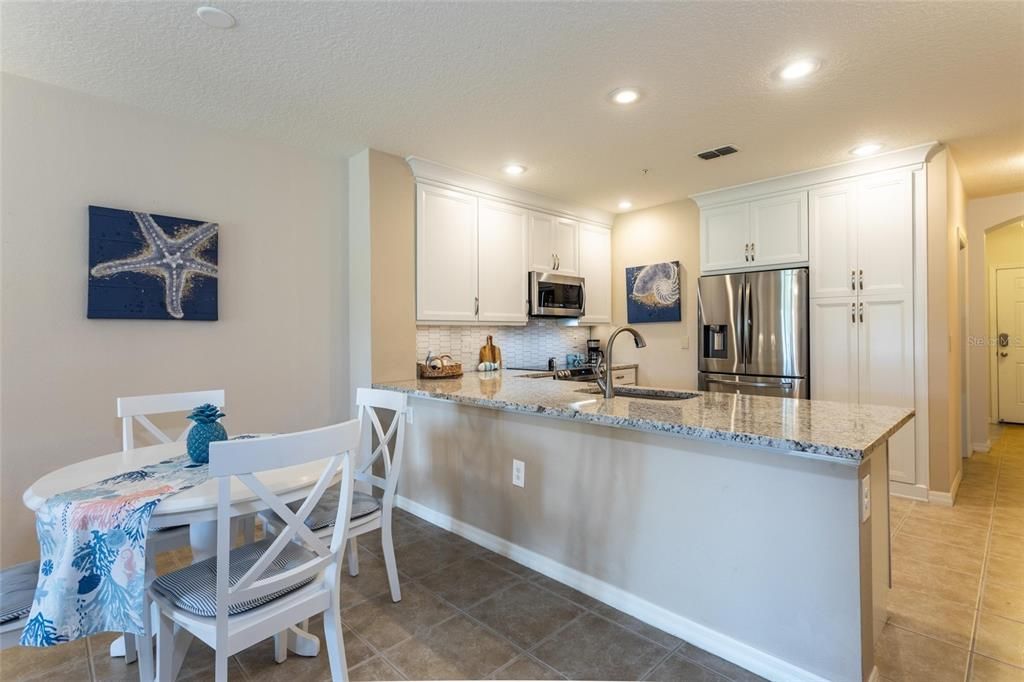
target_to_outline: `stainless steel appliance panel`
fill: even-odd
[[[534,271],[529,273],[529,295],[530,315],[537,317],[580,317],[584,314],[586,301],[585,281],[582,277]]]
[[[805,378],[703,373],[698,373],[698,390],[712,392],[735,393],[791,398],[809,398],[809,381]]]
[[[745,316],[747,321],[745,359],[745,374],[784,377],[805,377],[809,376],[808,272],[806,268],[746,273],[744,294]]]
[[[745,279],[742,273],[700,277],[698,281],[697,296],[699,337],[698,342],[699,370],[703,372],[725,372],[740,373],[744,371],[744,358],[742,352],[744,348],[744,285]]]

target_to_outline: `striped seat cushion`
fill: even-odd
[[[340,492],[336,486],[332,486],[323,495],[306,520],[306,524],[312,531],[335,526]],[[381,501],[377,498],[361,492],[354,492],[353,497],[351,519],[357,519],[370,514],[381,508]],[[303,501],[299,500],[288,505],[293,511],[297,511],[301,506]]]
[[[160,576],[152,584],[153,589],[162,595],[178,608],[199,616],[212,617],[216,615],[216,557],[212,557],[189,566]],[[254,565],[275,539],[268,538],[231,550],[229,582],[232,586]],[[296,543],[289,543],[285,549],[278,555],[261,577],[266,578],[277,575],[314,558],[314,553]],[[287,588],[265,596],[236,604],[229,608],[229,614],[233,615],[253,609],[291,592],[311,582],[315,576],[301,581]]]
[[[0,623],[6,623],[27,617],[30,611],[38,578],[40,564],[38,560],[15,565],[0,571]]]

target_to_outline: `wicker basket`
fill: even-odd
[[[462,364],[454,361],[450,355],[444,355],[431,359],[430,365],[423,363],[417,363],[419,377],[423,379],[442,379],[455,378],[463,376]]]

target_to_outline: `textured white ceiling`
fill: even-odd
[[[1,64],[5,71],[146,108],[339,156],[367,146],[402,155],[412,154],[499,179],[501,164],[514,158],[530,168],[516,183],[528,189],[614,211],[620,197],[630,197],[636,207],[658,204],[697,192],[849,160],[849,148],[868,138],[894,149],[933,140],[949,143],[970,194],[980,196],[1024,188],[1024,2],[764,2],[589,3],[218,2],[238,18],[237,28],[225,32],[205,26],[194,15],[197,2],[3,2]],[[781,84],[770,75],[781,63],[806,54],[824,60],[823,70],[801,85]],[[629,109],[610,105],[605,95],[621,84],[641,87],[645,98]],[[742,153],[707,163],[693,157],[697,151],[730,143]]]

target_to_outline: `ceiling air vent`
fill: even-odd
[[[705,160],[709,160],[732,154],[740,151],[732,145],[728,145],[711,150],[704,151],[697,154],[698,157]]]

